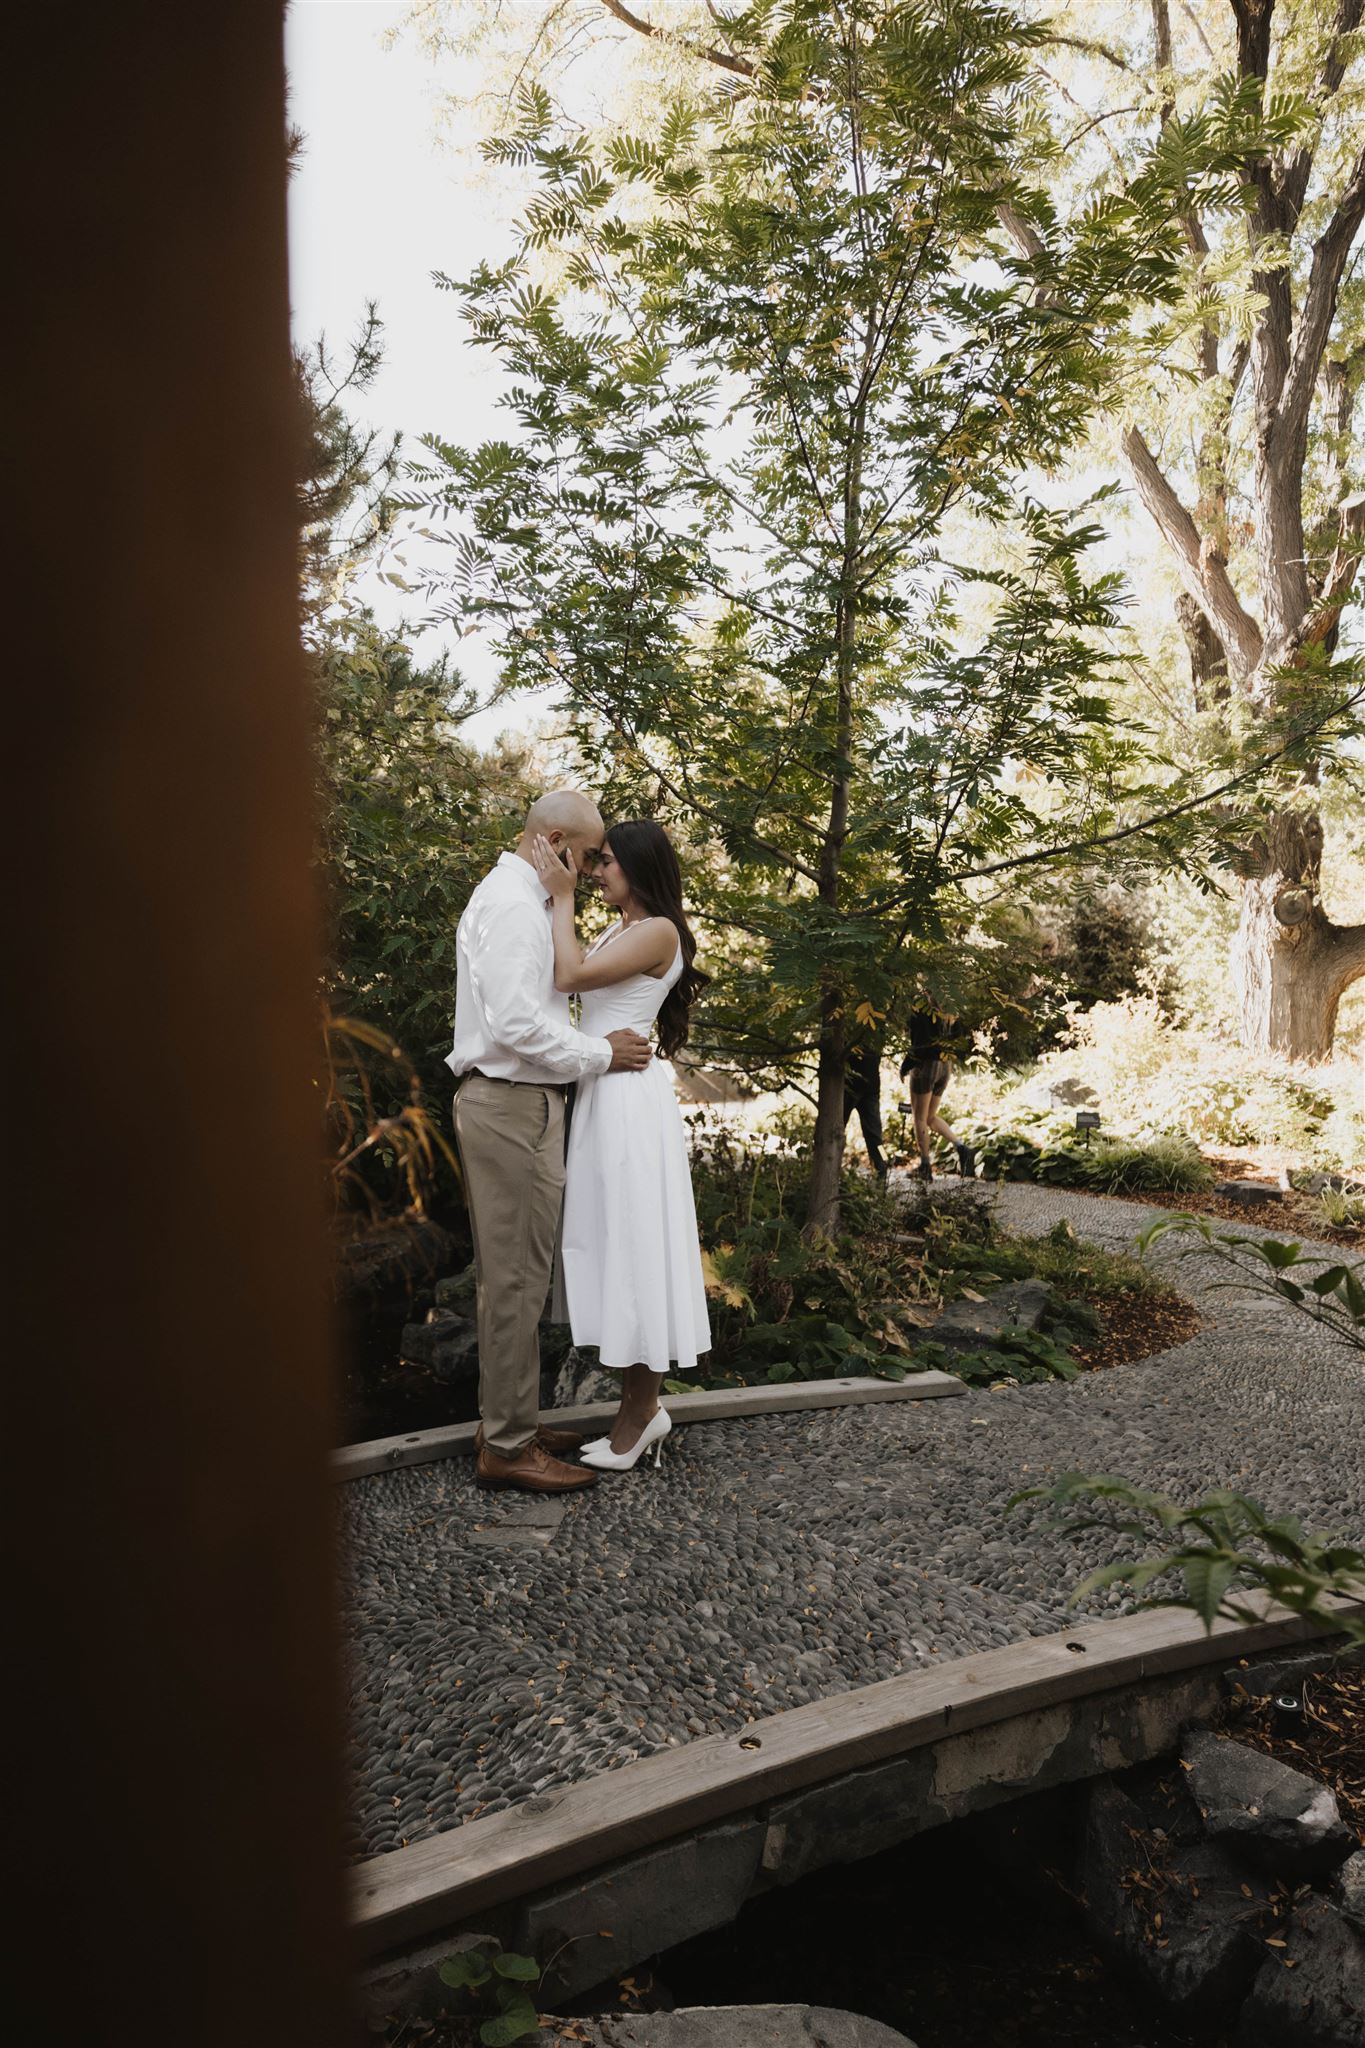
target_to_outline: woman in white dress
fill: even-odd
[[[601,1470],[628,1470],[653,1446],[656,1464],[671,1423],[659,1395],[665,1374],[693,1370],[711,1341],[684,1127],[671,1075],[665,1063],[687,1042],[691,1004],[710,978],[695,967],[695,941],[684,916],[680,867],[666,832],[651,820],[613,825],[597,857],[594,879],[619,920],[584,952],[573,919],[576,876],[543,839],[536,844],[536,864],[552,900],[556,987],[581,995],[581,1028],[597,1036],[627,1026],[647,1037],[657,1026],[656,1057],[642,1072],[591,1075],[577,1085],[568,1145],[560,1262],[562,1300],[576,1345],[596,1347],[602,1366],[623,1372],[621,1405],[608,1436],[584,1447],[583,1461]]]

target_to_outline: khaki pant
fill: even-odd
[[[513,1456],[531,1440],[538,1422],[540,1361],[538,1323],[548,1295],[565,1177],[563,1094],[557,1089],[495,1081],[473,1072],[462,1080],[454,1101],[454,1122],[472,1228],[477,1279],[479,1406],[486,1444],[501,1456]]]

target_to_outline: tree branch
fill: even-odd
[[[1303,738],[1299,735],[1250,767],[1211,790],[1143,819],[1132,825],[1049,849],[1044,849],[945,877],[945,884],[955,884],[1031,865],[1042,864],[1096,848],[1116,844],[1150,832],[1155,826],[1170,822],[1194,810],[1207,807],[1246,783],[1257,779]],[[1353,708],[1365,692],[1357,690],[1317,721],[1319,730],[1334,718]]]
[[[633,12],[619,0],[600,0],[600,4],[617,21],[645,37],[675,42],[703,60],[745,78],[754,78],[755,66],[748,61],[716,46],[701,44],[690,38],[659,27]]]
[[[1351,594],[1365,547],[1365,494],[1361,494],[1341,504],[1339,537],[1317,603],[1304,629],[1302,644],[1306,647],[1320,644],[1334,627]]]
[[[1347,61],[1341,50],[1342,40],[1359,26],[1365,9],[1365,0],[1338,0],[1337,16],[1325,49],[1313,93],[1314,104],[1320,107],[1338,91],[1345,73]],[[1305,142],[1282,164],[1277,177],[1278,189],[1295,220],[1302,206],[1315,156],[1315,146]]]
[[[1357,980],[1365,976],[1365,923],[1351,926],[1330,926],[1326,936],[1330,958],[1339,992],[1343,992]]]
[[[1121,55],[1110,47],[1097,41],[1049,31],[1042,40],[1047,44],[1071,49],[1081,54],[1096,57],[1130,75],[1134,75],[1134,67]]]
[[[1130,424],[1122,434],[1122,447],[1142,502],[1172,549],[1184,583],[1209,620],[1228,653],[1230,667],[1239,678],[1253,674],[1261,658],[1263,647],[1261,630],[1240,602],[1223,563],[1203,544],[1194,520],[1170,485],[1138,428]]]
[[[1280,406],[1281,430],[1295,447],[1306,432],[1309,410],[1322,359],[1337,308],[1341,281],[1353,242],[1365,219],[1365,148],[1361,150],[1331,220],[1314,246],[1308,283],[1294,339],[1291,358]]]

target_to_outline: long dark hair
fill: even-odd
[[[682,877],[676,853],[664,829],[651,819],[615,823],[603,837],[624,873],[634,899],[648,915],[667,918],[678,932],[684,959],[683,971],[665,999],[657,1018],[659,1056],[672,1059],[689,1041],[691,1005],[712,978],[695,966],[696,942],[685,916],[682,895]]]

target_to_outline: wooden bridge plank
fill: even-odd
[[[693,1392],[668,1397],[668,1409],[676,1425],[871,1403],[958,1397],[967,1391],[962,1381],[950,1374],[930,1370],[899,1381],[855,1377]],[[333,1477],[345,1481],[386,1470],[425,1463],[472,1452],[476,1423],[467,1422],[342,1447],[333,1454]],[[597,1402],[543,1411],[540,1420],[547,1425],[575,1428],[606,1424],[616,1415],[616,1402]]]
[[[1210,1637],[1188,1613],[1163,1610],[1097,1623],[975,1654],[768,1717],[737,1736],[709,1737],[573,1785],[368,1861],[355,1872],[352,1910],[362,1947],[373,1955],[462,1922],[497,1905],[766,1803],[777,1796],[898,1756],[952,1735],[1199,1665],[1222,1664],[1325,1632],[1267,1609],[1268,1618],[1254,1624],[1218,1623]]]

